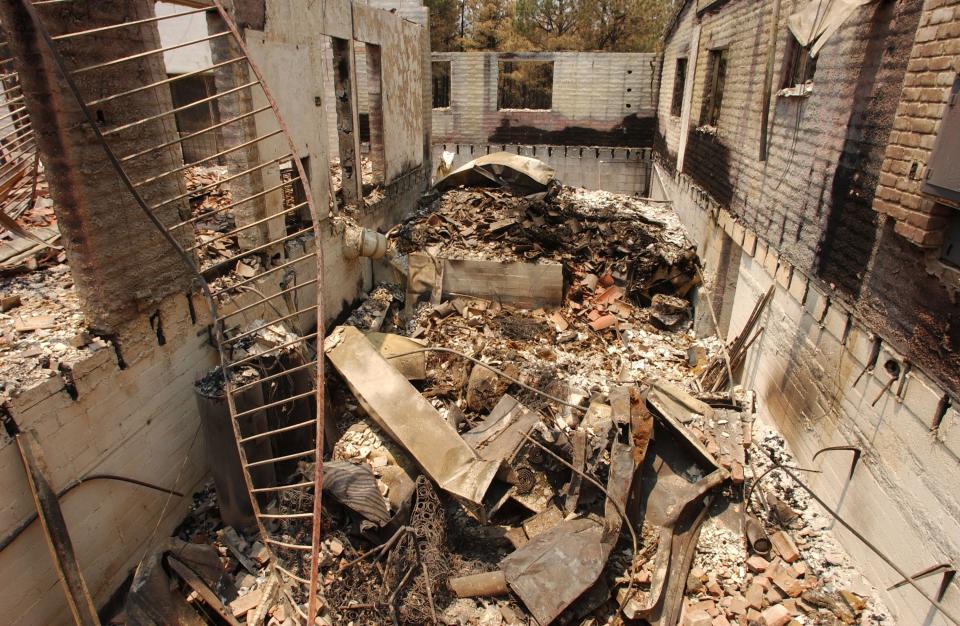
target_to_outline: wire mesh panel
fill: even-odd
[[[205,382],[221,389],[228,405],[252,506],[275,573],[291,585],[292,603],[303,621],[311,624],[317,612],[317,567],[322,467],[323,376],[318,374],[317,342],[323,332],[318,215],[301,160],[273,101],[237,30],[223,7],[193,9],[171,15],[155,15],[149,2],[125,3],[119,16],[113,3],[93,3],[76,0],[21,1],[91,130],[132,197],[172,246],[171,253],[189,267],[205,296],[221,361],[220,371]],[[205,14],[209,35],[164,46],[159,39],[158,22],[193,14]],[[212,60],[207,67],[174,76],[165,75],[164,53],[207,46]],[[176,115],[215,103],[219,114],[213,124],[187,133],[177,132]],[[189,101],[175,104],[170,91],[178,83],[201,75],[216,88]],[[218,150],[188,164],[183,159],[183,143],[216,133]]]

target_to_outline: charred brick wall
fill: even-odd
[[[502,53],[468,52],[464,53],[433,53],[433,60],[450,62],[450,107],[433,109],[433,144],[500,144],[576,146],[650,147],[655,134],[657,58],[653,53]],[[498,65],[499,61],[553,61],[552,105],[549,110],[510,109],[498,110]]]
[[[766,55],[773,1],[733,0],[698,16],[692,5],[686,7],[665,41],[655,143],[657,158],[667,171],[679,171],[789,262],[849,302],[878,334],[889,337],[908,358],[955,391],[960,390],[960,323],[954,300],[955,285],[931,268],[925,250],[905,244],[911,236],[937,241],[915,229],[943,227],[936,211],[906,213],[920,205],[919,193],[901,188],[920,185],[897,174],[928,153],[934,138],[933,116],[941,112],[947,97],[945,59],[956,42],[950,38],[957,17],[938,0],[882,0],[858,9],[828,41],[818,56],[812,92],[804,96],[774,95],[771,101],[767,160],[760,161],[761,106]],[[710,51],[727,50],[727,73],[717,128],[700,126],[710,83]],[[691,103],[689,129],[682,138],[681,119],[671,113],[677,59],[696,57],[693,85],[686,85]],[[780,88],[791,35],[785,25],[789,15],[805,6],[804,1],[782,0],[774,67],[774,93]],[[903,219],[887,226],[875,209],[895,213]],[[696,55],[690,49],[693,28],[701,28]],[[685,143],[683,163],[676,163],[681,143]],[[940,97],[936,104],[915,101]],[[931,37],[946,37],[933,46]]]
[[[908,66],[902,93],[882,168],[873,208],[895,219],[894,232],[912,243],[924,248],[937,248],[942,242],[946,218],[951,210],[920,192],[927,165],[954,82],[960,78],[960,4],[955,0],[930,0],[926,4]]]

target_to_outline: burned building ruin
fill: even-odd
[[[9,624],[355,624],[763,626],[818,624],[959,624],[960,466],[960,185],[957,174],[960,85],[960,3],[950,0],[678,0],[656,52],[431,52],[428,5],[417,0],[1,0],[0,44],[0,476],[6,496],[0,517],[0,603]]]

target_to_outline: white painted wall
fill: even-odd
[[[161,20],[158,24],[161,43],[164,48],[174,45],[204,38],[208,35],[206,17],[204,13],[196,13],[189,15]],[[209,42],[204,42],[164,52],[164,60],[168,74],[180,74],[204,69],[212,65],[212,59]],[[195,10],[189,7],[166,2],[155,2],[155,12],[157,16],[175,15]]]

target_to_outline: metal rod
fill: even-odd
[[[308,392],[294,395],[287,398],[262,405],[255,408],[240,412],[233,416],[235,419],[260,412],[278,406],[292,402],[312,394],[312,389]],[[281,432],[283,429],[272,431],[266,431],[241,439],[239,443],[246,443],[246,442],[270,435],[276,432]]]
[[[0,126],[0,131],[5,130],[10,127],[18,124],[22,124],[21,129],[26,128],[32,128],[28,115],[23,118],[12,121],[1,127]],[[5,118],[17,114],[14,112],[7,116],[1,117],[0,116],[0,120],[7,119]],[[26,107],[21,107],[17,112],[26,111]]]
[[[194,167],[200,164],[220,157],[258,142],[272,137],[282,133],[282,128],[244,143],[243,143],[216,154],[204,158],[163,173],[159,175],[132,184],[135,187],[140,187],[146,184],[152,183],[165,177]]]
[[[292,544],[275,540],[265,536],[264,540],[269,543],[280,546],[285,548],[301,550],[306,550],[308,551],[312,549],[312,546],[308,545],[296,544]]]
[[[266,111],[271,109],[267,106],[213,125],[203,129],[164,143],[121,158],[121,162],[125,162],[146,155],[158,150],[172,146],[178,143],[182,143],[205,133]]]
[[[310,581],[292,573],[280,566],[276,564],[274,566],[276,570],[293,579],[305,584],[309,584]],[[295,606],[300,613],[300,608]]]
[[[315,454],[315,449],[311,449],[304,452],[290,454],[252,462],[245,464],[245,467],[250,468],[278,462],[311,456]]]
[[[26,106],[23,106],[7,113],[1,116],[0,115],[0,120],[4,120],[8,118],[12,117],[22,112],[26,112]],[[27,115],[27,119],[29,122],[28,114],[24,114]]]
[[[28,127],[28,131],[24,132],[25,129],[19,129],[12,131],[4,136],[0,137],[0,148],[8,148],[14,145],[18,142],[30,137],[34,134],[34,130],[32,127]],[[8,138],[13,136],[18,135],[16,140],[7,144],[1,143]]]
[[[247,437],[241,440],[240,443],[244,443],[265,437],[272,436],[277,434],[294,430],[313,424],[318,420],[310,419],[296,424],[281,428],[268,431]],[[280,403],[284,403],[297,400],[313,394],[315,390],[311,389],[309,392],[288,398]],[[268,405],[260,408],[262,409],[269,408]]]
[[[312,333],[312,334],[304,336],[298,340],[272,347],[266,352],[272,352],[272,351],[291,346],[316,337],[316,333]],[[230,364],[233,367],[243,364],[264,356],[264,354],[258,354],[241,360],[235,361]]]
[[[254,493],[260,493],[280,491],[290,489],[306,487],[313,487],[313,481],[307,481],[309,482],[304,482],[287,485],[273,486],[270,487],[256,488],[251,491]]]
[[[171,227],[171,230],[189,223],[194,223],[201,220],[227,211],[247,202],[263,197],[274,191],[282,189],[287,183],[281,183],[281,184],[266,190],[262,191],[238,201],[202,214]],[[277,213],[246,225],[227,233],[223,233],[203,243],[192,246],[188,250],[193,250],[223,238],[234,235],[245,229],[265,222],[283,215],[293,209],[288,209],[281,213]],[[306,204],[301,203],[300,208]]]
[[[288,375],[293,372],[315,366],[317,361],[313,360],[303,365],[292,368],[286,369],[282,371],[264,378],[261,378],[254,382],[243,385],[233,389],[233,393],[238,393],[243,390],[252,386],[259,385],[270,380]]]
[[[84,67],[70,71],[71,75],[75,75],[109,67],[157,54],[161,54],[165,52],[205,42],[210,40],[229,35],[229,32],[225,31],[224,32],[211,35],[199,39],[159,48],[102,63]]]
[[[137,20],[69,33],[52,37],[52,40],[59,41],[76,37],[105,32],[122,28],[127,27],[162,21],[168,19],[177,18],[214,10],[212,6],[207,8],[197,9],[163,16],[159,16]]]
[[[240,61],[246,60],[246,57],[242,56],[236,58],[221,62],[205,68],[178,75],[126,91],[96,99],[86,103],[90,107],[114,100],[157,87],[195,76],[205,74],[215,69]]]
[[[304,287],[308,286],[317,282],[317,279],[312,279],[301,284],[280,291],[275,294],[271,295],[256,302],[234,310],[226,314],[221,318],[215,321],[222,321],[228,318],[236,315],[244,311],[291,292]]]
[[[308,258],[306,255],[296,258],[283,264],[244,280],[230,285],[219,290],[213,292],[215,296],[240,288],[252,282],[261,280],[264,277],[276,272],[287,268],[298,263],[302,262]]]
[[[110,136],[118,132],[169,116],[208,102],[227,96],[257,84],[255,81],[194,101],[176,108],[153,115],[102,132],[104,136]]]
[[[289,213],[303,207],[307,203],[301,203],[283,211],[271,215],[233,230],[216,236],[200,244],[188,248],[189,251],[202,248],[217,241],[234,236],[243,231],[283,217]]]
[[[765,451],[765,453],[773,464],[778,467],[855,537],[897,573],[934,607],[938,610],[951,622],[960,626],[960,617],[935,599],[920,587],[915,578],[908,574],[851,525],[805,484],[787,468],[778,464],[771,454]]]
[[[220,185],[268,166],[274,163],[290,158],[289,154],[255,166],[241,172],[219,180],[216,182],[197,188],[175,197],[164,201],[151,207],[154,210],[176,201],[191,197],[202,195]],[[191,222],[189,221],[172,226],[171,229],[176,228],[183,224]]]
[[[278,245],[288,240],[296,238],[304,234],[312,228],[308,227],[289,235],[269,242],[260,246],[246,250],[242,250],[240,253],[206,268],[202,272],[206,274],[214,270],[244,258],[262,250]]]
[[[302,309],[301,309],[277,319],[266,322],[262,325],[238,335],[230,337],[226,340],[228,344],[233,343],[244,337],[252,335],[264,329],[292,318],[306,313],[316,308],[312,306]]]
[[[312,513],[279,514],[259,513],[257,517],[268,519],[299,519],[308,518],[312,517]]]

